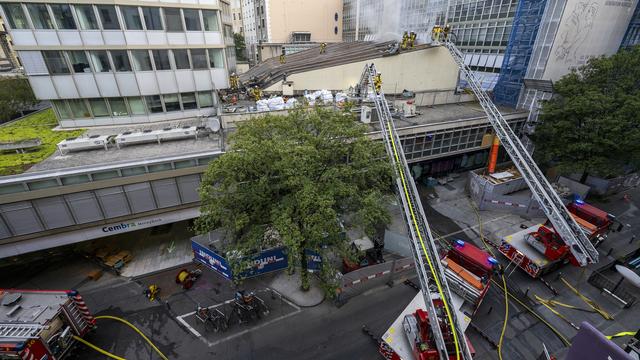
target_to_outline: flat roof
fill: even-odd
[[[2,289],[0,292],[0,302],[4,301],[6,297],[16,294],[20,294],[20,299],[14,303],[0,306],[0,323],[8,323],[13,324],[20,323],[45,325],[56,316],[61,306],[66,303],[69,299],[68,295],[63,291],[38,291],[28,290]],[[7,314],[16,306],[20,306],[19,310],[14,311],[11,315]]]
[[[416,108],[417,116],[403,119],[394,118],[395,125],[398,130],[406,128],[416,127],[454,121],[459,121],[479,119],[486,119],[486,114],[478,102],[462,102],[458,103],[453,103],[430,106],[421,106]],[[507,118],[511,115],[517,115],[526,116],[527,112],[508,107],[498,106],[499,111]],[[369,126],[372,131],[381,131],[377,116],[375,109],[373,109],[373,118]],[[386,99],[392,100],[391,96]]]
[[[191,138],[151,143],[126,145],[120,147],[110,144],[107,150],[103,148],[77,151],[66,151],[63,155],[58,151],[39,163],[32,166],[26,173],[42,171],[71,168],[83,166],[123,162],[127,161],[146,160],[212,151],[221,149],[219,135],[214,134],[213,136],[206,135],[196,138]],[[84,136],[99,135],[116,135],[126,131],[137,132],[144,130],[160,130],[167,127],[202,126],[202,120],[196,119],[185,120],[123,126],[88,127]]]

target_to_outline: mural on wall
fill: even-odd
[[[593,27],[595,18],[598,12],[599,6],[596,2],[590,1],[585,1],[578,4],[574,9],[570,16],[567,26],[560,39],[560,46],[555,50],[556,61],[562,61],[565,63],[578,63],[579,57],[576,53],[580,47],[588,38]]]

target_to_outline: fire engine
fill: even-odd
[[[76,290],[32,290],[0,289],[0,302],[2,310],[0,314],[0,359],[45,360],[56,360],[63,359],[68,356],[75,344],[74,336],[82,337],[95,326],[95,320],[89,311],[82,297]]]
[[[460,325],[464,331],[469,324],[474,313],[480,305],[490,286],[490,280],[493,275],[495,266],[498,262],[487,253],[470,243],[457,239],[441,260],[444,266],[448,285],[453,292],[452,297],[454,310],[462,321]],[[422,295],[419,293],[395,320],[382,338],[379,351],[385,358],[394,360],[405,359],[428,360],[436,360],[440,358],[432,336],[429,322]],[[437,293],[431,295],[434,300],[435,309],[439,312],[441,330],[447,347],[451,348],[449,352],[450,359],[456,359],[451,336],[451,329],[443,313],[443,305]],[[472,349],[471,344],[467,341],[468,346]]]
[[[573,256],[567,244],[563,241],[550,222],[546,220],[545,224],[538,224],[504,237],[498,247],[499,251],[531,276],[536,278],[552,271],[567,263],[577,266],[579,265]],[[596,246],[605,240],[615,221],[614,216],[581,201],[574,201],[566,206],[570,213],[588,237]]]

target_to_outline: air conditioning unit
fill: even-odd
[[[159,141],[163,141],[176,140],[193,137],[195,140],[197,137],[197,126],[185,126],[181,128],[166,128],[159,130],[154,131],[157,135]]]
[[[89,150],[91,149],[104,148],[106,151],[108,147],[108,135],[92,135],[87,137],[83,137],[69,138],[62,141],[57,144],[57,147],[61,155],[66,151],[76,151]]]
[[[361,108],[361,112],[360,121],[365,124],[367,124],[371,123],[372,112],[372,108],[368,106],[363,105]]]
[[[115,141],[118,148],[122,145],[137,144],[155,142],[159,142],[157,135],[154,131],[150,130],[145,130],[141,132],[126,132],[119,134],[115,137]]]
[[[214,133],[217,133],[221,128],[220,120],[216,117],[209,117],[207,118],[206,127],[209,129]]]

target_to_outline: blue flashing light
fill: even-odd
[[[574,202],[578,205],[582,205],[585,204],[584,200],[580,199],[581,198],[576,198]]]
[[[488,260],[489,263],[493,265],[499,264],[498,263],[497,259],[493,258],[494,257],[489,257]]]
[[[463,240],[458,239],[456,240],[455,241],[456,245],[462,247],[466,244],[465,243]]]

